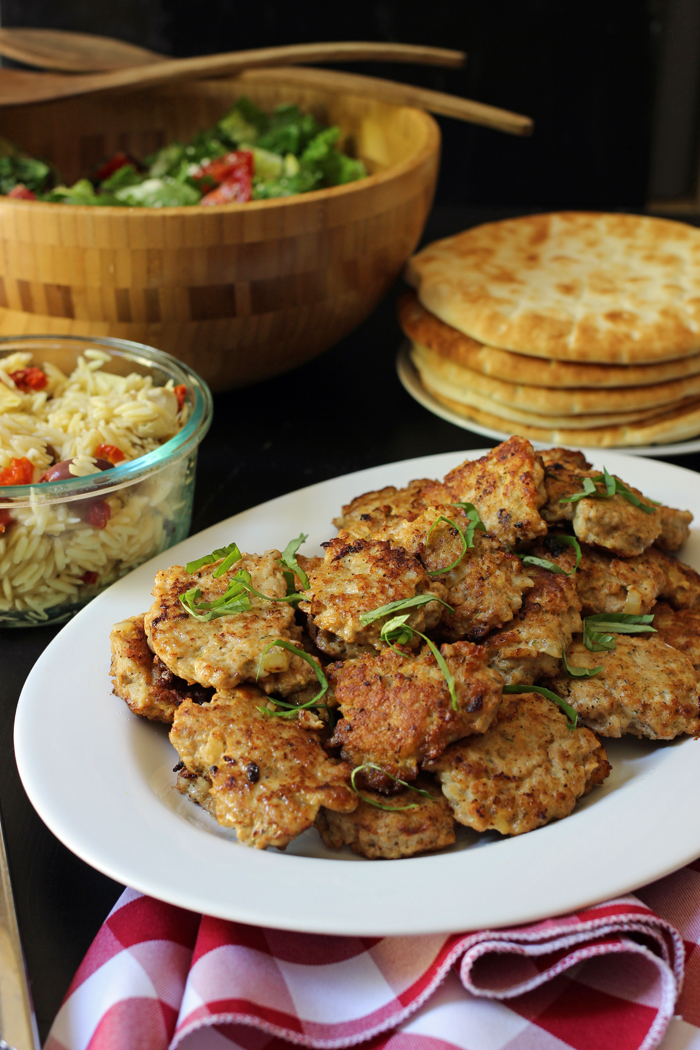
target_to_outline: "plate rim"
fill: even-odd
[[[387,917],[380,907],[395,900],[399,869],[409,867],[408,883],[434,879],[464,875],[458,868],[467,854],[472,858],[468,868],[477,876],[484,868],[493,882],[492,891],[503,882],[503,870],[518,867],[518,858],[533,851],[522,843],[533,842],[529,835],[507,839],[466,852],[439,853],[392,862],[358,860],[350,867],[342,860],[302,856],[288,858],[274,850],[258,851],[236,846],[237,858],[244,857],[243,873],[272,886],[282,873],[290,878],[292,868],[279,866],[292,859],[295,884],[317,884],[320,879],[333,891],[343,892],[348,879],[337,877],[342,870],[350,873],[359,890],[376,893],[378,904],[370,914],[348,916],[315,907],[276,908],[266,911],[245,895],[207,903],[196,888],[174,884],[154,884],[152,876],[125,869],[122,857],[116,863],[85,840],[85,835],[74,832],[75,815],[58,815],[37,779],[34,730],[31,718],[33,688],[40,683],[66,638],[78,633],[97,611],[97,621],[111,606],[110,596],[128,593],[135,576],[152,576],[156,564],[170,564],[180,551],[237,522],[279,509],[281,505],[321,491],[348,487],[348,498],[355,483],[369,481],[367,488],[376,487],[374,475],[400,470],[404,475],[427,476],[432,463],[441,462],[440,470],[448,469],[465,458],[475,458],[490,450],[480,449],[414,458],[357,471],[299,489],[250,508],[183,541],[111,586],[68,623],[44,651],[26,681],[18,705],[15,726],[16,759],[22,781],[32,804],[53,833],[82,860],[119,882],[189,910],[206,912],[224,919],[306,932],[361,936],[409,935],[450,932],[457,929],[508,926],[571,911],[623,893],[670,872],[700,855],[700,832],[691,844],[683,833],[683,847],[671,838],[677,848],[660,864],[658,851],[632,874],[607,875],[604,891],[594,869],[589,869],[592,880],[587,893],[574,893],[552,885],[546,903],[520,903],[515,911],[481,907],[476,919],[473,907],[453,910],[456,887],[448,882],[440,910]],[[685,738],[664,747],[662,753],[673,747],[681,757],[676,774],[689,782],[683,797],[691,797],[700,785],[700,766],[690,755],[694,738]],[[667,470],[680,482],[693,479],[700,513],[700,475],[680,466],[651,462],[647,466]],[[575,821],[571,818],[534,831],[546,854],[545,840],[557,850],[558,830]],[[509,854],[500,873],[491,871],[492,865],[483,859],[488,855],[503,854],[508,848]],[[207,833],[205,838],[221,845],[208,853],[230,860],[231,854],[220,853],[233,845]],[[588,824],[596,808],[594,804],[576,813],[580,825]],[[687,832],[687,825],[671,819],[663,834]],[[135,725],[139,721],[119,702],[122,721]],[[621,454],[610,450],[598,450],[610,459]],[[137,798],[136,809],[148,809],[148,803]],[[642,467],[645,461],[637,458],[634,462]],[[150,725],[137,728],[150,731]]]

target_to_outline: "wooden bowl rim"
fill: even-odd
[[[207,206],[207,214],[225,214],[242,210],[247,212],[269,210],[306,203],[311,204],[349,194],[360,193],[394,179],[419,166],[440,149],[440,129],[432,115],[421,108],[401,105],[350,93],[344,93],[349,97],[364,101],[376,101],[397,111],[408,110],[416,115],[423,124],[424,136],[423,141],[412,155],[400,163],[382,171],[340,186],[329,187],[285,197]],[[35,211],[58,208],[71,214],[96,213],[107,216],[148,216],[152,222],[159,217],[195,215],[202,215],[197,205],[154,208],[129,206],[125,207],[109,205],[81,205],[56,202],[23,200],[0,195],[0,207],[5,204],[23,209],[30,208]]]

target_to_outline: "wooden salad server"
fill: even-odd
[[[436,64],[436,58],[442,58],[441,65],[461,66],[465,59],[464,53],[420,46],[363,42],[340,42],[291,45],[180,59],[171,59],[131,68],[79,75],[0,69],[0,106],[18,105],[107,91],[131,91],[174,81],[231,75],[247,69],[324,62],[346,62],[370,60]]]

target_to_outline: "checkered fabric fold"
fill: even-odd
[[[99,932],[70,987],[44,1050],[290,1050],[290,1044],[326,1050],[359,1045],[376,1050],[647,1050],[660,1045],[700,1050],[700,861],[630,896],[529,926],[464,934],[384,938],[318,936],[259,928],[196,915],[126,889]],[[685,958],[687,962],[686,984],[682,991]]]

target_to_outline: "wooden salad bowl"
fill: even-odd
[[[351,95],[316,85],[286,84],[279,71],[255,70],[233,78],[166,85],[131,94],[78,97],[0,110],[0,134],[31,154],[56,164],[67,185],[94,169],[100,161],[121,149],[141,158],[174,139],[184,140],[217,121],[241,93],[266,110],[288,101],[341,128],[346,149],[364,160],[371,176],[354,183],[281,199],[208,207],[135,208],[93,207],[0,198],[0,335],[37,334],[112,336],[154,345],[193,366],[216,391],[248,384],[297,366],[325,350],[357,326],[385,294],[418,242],[431,205],[439,166],[440,133],[434,119],[421,110]]]

